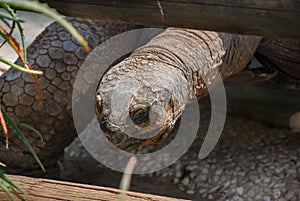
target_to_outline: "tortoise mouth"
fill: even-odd
[[[152,136],[148,138],[137,138],[130,135],[124,132],[117,126],[111,123],[106,119],[99,120],[98,118],[98,122],[100,123],[100,128],[102,129],[103,133],[108,141],[113,145],[118,148],[124,151],[131,152],[135,152],[149,145],[157,144],[161,144],[165,140],[169,133],[172,129],[170,126],[166,125],[161,128],[156,130],[149,133],[143,134],[143,136]],[[155,133],[154,135],[152,134]]]

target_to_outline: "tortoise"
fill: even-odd
[[[279,79],[281,85],[285,84],[299,90],[300,69],[299,65],[300,53],[300,42],[296,40],[263,38],[255,36],[249,36],[176,28],[168,28],[144,46],[135,51],[128,57],[108,70],[99,83],[99,87],[95,95],[97,115],[102,129],[112,143],[128,150],[154,143],[158,143],[164,140],[173,127],[187,103],[191,101],[190,93],[194,93],[199,98],[207,94],[207,87],[202,79],[206,74],[218,71],[224,79],[242,71],[253,56],[255,52],[261,55],[276,67],[277,74],[273,79]],[[42,32],[28,48],[28,61],[34,69],[44,70],[44,75],[38,78],[40,84],[43,91],[43,106],[39,107],[37,101],[37,92],[29,75],[23,74],[13,69],[8,70],[0,79],[0,91],[1,103],[5,108],[10,116],[16,121],[27,123],[33,126],[42,133],[44,139],[43,143],[30,129],[23,131],[40,157],[47,170],[57,166],[57,160],[63,152],[65,147],[76,137],[76,131],[73,124],[71,107],[72,89],[78,70],[88,54],[84,50],[65,30],[56,23],[52,23]],[[130,77],[139,83],[138,94],[143,94],[143,98],[134,95],[129,103],[130,111],[125,111],[127,116],[120,116],[120,118],[130,117],[137,128],[148,126],[149,112],[151,107],[158,105],[168,111],[167,119],[160,121],[160,112],[156,113],[157,123],[152,129],[160,130],[157,135],[147,140],[138,140],[121,133],[121,127],[110,116],[112,112],[108,100],[115,85],[115,81],[124,79],[121,73],[127,71],[133,75],[136,70],[148,79],[148,83],[142,82],[142,77]],[[74,27],[87,39],[89,46],[93,49],[110,37],[126,31],[143,27],[139,25],[106,22],[76,18],[68,18]],[[5,139],[1,134],[0,149],[0,159],[9,167],[13,167],[12,171],[25,174],[30,174],[38,168],[33,158],[27,149],[15,135],[9,132],[9,149],[5,149]]]
[[[193,101],[195,95],[198,99],[208,93],[207,85],[216,84],[214,79],[217,70],[223,79],[236,75],[235,80],[252,83],[272,80],[270,84],[278,83],[282,87],[299,90],[299,53],[300,42],[295,40],[270,38],[265,39],[255,36],[247,36],[177,28],[168,28],[145,45],[135,51],[127,58],[107,71],[99,84],[96,97],[96,107],[99,124],[107,138],[116,146],[124,150],[131,151],[150,144],[161,144],[173,129],[187,104]],[[245,68],[255,53],[257,58],[264,64],[263,68]],[[119,83],[127,84],[129,79],[135,86],[122,88],[122,92],[118,91]],[[156,135],[146,139],[141,139],[140,135],[146,135],[156,131]],[[115,91],[126,95],[119,95],[119,100],[112,101]],[[248,75],[248,80],[242,80],[244,75]],[[111,106],[118,103],[123,108]],[[216,141],[208,146],[216,145]]]

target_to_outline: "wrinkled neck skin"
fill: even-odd
[[[216,84],[214,78],[219,69],[222,79],[238,72],[246,65],[251,58],[261,38],[255,37],[241,36],[229,34],[220,34],[213,32],[184,29],[169,28],[165,31],[154,38],[144,46],[135,51],[127,58],[109,70],[103,77],[98,87],[96,98],[96,104],[98,119],[102,129],[107,137],[111,142],[119,147],[127,149],[133,145],[145,145],[159,142],[165,138],[152,135],[156,133],[160,135],[168,134],[182,113],[186,104],[206,94],[207,92],[207,85]],[[147,139],[132,139],[136,137],[146,138],[150,136],[155,136],[147,140]],[[125,144],[125,141],[133,141]]]
[[[154,137],[158,133],[163,134],[165,129],[172,129],[184,108],[189,101],[189,90],[190,86],[182,72],[172,65],[162,62],[165,58],[158,58],[155,54],[143,53],[142,55],[134,53],[134,54],[109,70],[103,77],[99,85],[96,102],[98,114],[98,120],[104,133],[112,143],[127,150],[131,150],[132,145],[146,143],[146,138]],[[143,108],[147,108],[148,116],[139,120],[134,120],[134,115],[130,115],[139,107]],[[118,139],[116,135],[123,137]]]

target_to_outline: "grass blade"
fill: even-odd
[[[2,109],[2,111],[4,118],[7,123],[7,124],[22,141],[26,146],[30,152],[33,156],[36,161],[44,172],[46,172],[45,169],[37,155],[35,151],[28,140],[27,139],[23,134],[22,132],[13,120],[9,117],[7,113]]]
[[[0,19],[7,27],[11,28],[11,26],[7,20],[13,21],[14,19],[9,16],[8,16],[4,13],[1,11],[0,12]]]
[[[7,134],[8,132],[8,131],[5,120],[2,113],[1,104],[0,106],[0,120],[2,128],[4,134]]]
[[[34,82],[35,85],[38,93],[38,102],[40,107],[42,107],[43,99],[42,100],[43,95],[42,90],[40,86],[39,82],[36,75],[32,74],[30,74],[31,77]],[[28,70],[32,70],[32,68],[30,64],[26,63],[25,65]]]
[[[27,124],[23,123],[17,123],[18,126],[21,126],[31,130],[37,134],[40,138],[43,143],[43,138],[39,131]]]
[[[50,17],[63,26],[68,32],[72,34],[75,39],[84,47],[87,52],[90,52],[90,49],[85,39],[77,32],[75,28],[64,19],[64,17],[57,13],[56,10],[52,9],[46,4],[42,4],[36,1],[22,0],[1,0],[0,3],[5,3],[12,7],[12,8],[26,10],[28,11],[40,13]]]
[[[0,16],[1,20],[4,19],[12,21],[16,20],[12,17],[10,16],[9,16],[5,13],[1,11],[0,12]],[[9,28],[10,26],[10,25],[5,23]],[[24,22],[22,21],[20,20],[20,22]]]
[[[133,156],[132,156],[127,164],[121,180],[120,185],[120,189],[121,191],[119,199],[121,201],[125,201],[126,199],[126,193],[129,189],[131,181],[132,174],[137,161],[137,158]]]
[[[1,25],[0,26],[0,34],[9,44],[15,51],[23,62],[24,60],[24,56],[23,52],[24,53],[22,48],[20,47],[18,43],[12,35]]]
[[[9,198],[13,201],[15,200],[10,190],[5,184],[4,182],[0,180],[0,187],[9,197]],[[1,180],[1,176],[0,178]]]
[[[27,69],[22,67],[7,60],[1,56],[0,57],[0,62],[2,62],[22,72],[34,74],[43,74],[43,72],[42,71],[34,70]]]
[[[6,4],[4,3],[0,3],[0,5],[17,21],[14,21],[14,25],[16,23],[18,27],[21,36],[22,46],[24,48],[21,48],[19,44],[15,39],[4,27],[0,25],[0,34],[9,44],[15,51],[20,58],[25,68],[26,68],[30,70],[32,69],[30,65],[30,64],[27,63],[26,51],[25,44],[25,38],[23,30],[24,30],[20,22],[18,22],[18,18],[14,11]],[[32,74],[30,74],[30,75],[33,80],[38,92],[39,98],[39,105],[42,106],[42,91],[40,86],[36,75]]]
[[[20,199],[20,200],[25,201],[25,199],[19,194],[26,194],[26,192],[13,182],[6,176],[2,170],[0,170],[0,188],[2,188],[6,193],[12,201],[14,200],[14,195]]]
[[[25,22],[17,18],[15,18],[11,16],[7,16],[7,14],[1,11],[0,12],[0,19],[10,30],[10,34],[12,34],[15,28],[16,21],[20,22],[18,23]],[[2,44],[1,43],[0,48],[4,46],[3,45],[8,41],[4,40]],[[12,25],[8,22],[11,21],[12,21]],[[0,6],[2,6],[4,8],[2,4],[0,2]]]
[[[22,59],[24,66],[27,62],[27,58],[26,54],[27,55],[26,51],[25,40],[24,29],[20,21],[20,20],[13,9],[10,8],[10,6],[4,3],[1,3],[0,5],[9,13],[14,20],[13,21],[13,27],[10,34],[12,34],[13,29],[15,24],[16,23],[18,27],[20,33],[22,45],[23,55],[24,56],[23,61]]]
[[[8,184],[14,188],[18,191],[22,193],[22,194],[26,194],[26,192],[17,185],[6,176],[2,170],[0,170],[0,178]]]

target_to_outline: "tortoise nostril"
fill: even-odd
[[[148,106],[142,105],[138,105],[136,106],[129,111],[130,118],[131,118],[134,123],[134,124],[139,125],[143,123],[145,123],[149,122],[149,115],[150,107]]]

